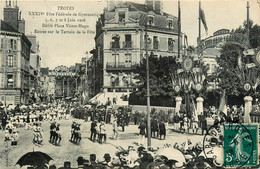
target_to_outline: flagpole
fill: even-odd
[[[250,6],[249,5],[249,1],[247,1],[247,46],[248,50],[250,47],[249,34],[250,30],[249,29],[249,10]]]
[[[180,16],[181,18],[180,14],[181,16],[180,11],[180,0],[178,0],[178,57],[180,60],[180,43],[181,45],[180,39],[181,25],[181,19]]]
[[[199,21],[199,44],[201,40],[201,1],[199,1],[199,19],[198,17]]]

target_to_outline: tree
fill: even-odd
[[[151,100],[151,104],[163,104],[163,101],[159,103],[159,100],[162,100],[168,98],[172,98],[174,97],[174,93],[171,80],[170,73],[177,70],[177,66],[175,58],[171,56],[163,57],[157,57],[152,54],[149,58],[149,69],[150,77],[149,75],[150,88]],[[135,73],[138,74],[136,78],[139,80],[139,87],[138,92],[134,93],[135,97],[139,97],[140,101],[142,100],[144,105],[146,103],[144,103],[146,99],[140,99],[140,97],[146,96],[147,91],[146,86],[147,86],[146,75],[146,59],[143,59],[143,60],[140,65],[136,68]],[[157,100],[157,102],[152,100]]]
[[[246,93],[243,89],[243,81],[241,81],[241,77],[240,75],[242,70],[240,69],[246,70],[246,60],[247,60],[243,55],[244,48],[240,46],[235,44],[227,43],[222,47],[220,57],[216,59],[217,62],[219,66],[217,71],[213,74],[212,79],[213,79],[218,82],[218,84],[219,88],[217,92],[220,93],[224,90],[226,90],[226,95],[227,93],[228,97],[233,99],[238,98],[237,96],[242,96],[247,95],[256,96],[257,92],[251,92]],[[256,48],[260,46],[260,26],[256,24],[254,25],[253,21],[249,19],[249,38],[250,48]],[[248,22],[244,21],[242,26],[240,26],[232,32],[239,33],[246,35],[247,31],[247,23]],[[239,97],[242,102],[243,102],[243,97]],[[260,68],[256,67],[252,69],[256,69],[260,70],[258,69]],[[237,64],[240,63],[242,64]]]
[[[249,20],[249,39],[250,45],[252,48],[256,48],[260,46],[260,26],[256,24],[254,25],[253,21],[251,20]],[[246,34],[247,28],[247,21],[244,21],[243,23],[243,27],[241,26],[235,30],[235,33],[239,33]]]
[[[238,59],[241,55],[243,51],[243,50],[240,46],[229,43],[227,43],[222,47],[220,56],[216,60],[219,66],[217,70],[214,75],[214,79],[216,79],[218,83],[218,85],[222,90],[226,90],[227,95],[233,96],[237,96],[241,93],[241,89],[240,91],[241,86],[239,78],[236,73],[238,65]]]

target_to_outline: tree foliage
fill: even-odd
[[[162,97],[164,96],[169,97],[173,97],[174,93],[171,80],[170,73],[177,70],[177,66],[176,61],[172,56],[164,57],[159,57],[151,55],[149,58],[149,71],[150,93],[151,97]],[[147,90],[146,88],[147,84],[146,77],[146,59],[144,59],[134,72],[138,74],[136,78],[139,80],[140,84],[138,92],[136,92],[136,95],[141,96],[143,96],[147,94]]]
[[[238,60],[239,56],[241,56],[243,50],[240,46],[229,43],[230,44],[226,44],[222,47],[220,56],[216,60],[219,66],[216,72],[215,73],[215,78],[218,83],[218,85],[223,91],[225,88],[227,95],[233,96],[237,96],[239,95],[241,91],[241,87],[240,80],[236,73],[238,65]]]
[[[240,78],[238,73],[239,73],[238,69],[240,69],[238,64],[240,59],[242,66],[243,64],[243,69],[245,69],[245,64],[246,58],[243,57],[243,53],[244,49],[241,47],[235,44],[227,43],[222,47],[220,57],[216,60],[219,66],[218,69],[213,76],[214,77],[213,79],[217,80],[219,86],[221,90],[226,90],[227,95],[231,96],[232,97],[242,95],[246,93],[243,90],[243,85]],[[252,20],[250,20],[249,23],[249,37],[250,47],[252,48],[256,48],[260,46],[260,27],[256,24],[254,25]],[[247,24],[246,20],[243,24],[243,28],[242,25],[233,32],[239,33],[246,34],[247,26]],[[260,69],[258,68],[253,68],[256,69]]]
[[[254,25],[253,21],[251,20],[249,20],[249,39],[250,45],[252,48],[256,48],[260,46],[260,26],[256,24]],[[247,30],[247,23],[245,20],[243,23],[243,27],[241,26],[235,30],[235,33],[239,33],[246,34]]]

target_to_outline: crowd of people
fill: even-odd
[[[1,125],[1,129],[5,131],[5,140],[11,140],[13,146],[16,146],[19,138],[19,133],[18,128],[22,127],[33,132],[33,136],[32,140],[34,144],[40,146],[43,141],[43,131],[41,127],[44,121],[50,122],[50,135],[49,142],[54,145],[60,145],[62,137],[60,131],[60,124],[57,122],[62,119],[67,119],[71,116],[77,119],[82,119],[86,121],[91,122],[90,127],[90,140],[102,144],[107,142],[107,125],[111,125],[113,130],[112,140],[117,140],[119,136],[119,127],[123,133],[126,130],[128,125],[135,125],[139,130],[138,148],[134,149],[131,145],[127,150],[122,150],[112,158],[109,153],[104,155],[104,161],[97,161],[93,153],[87,161],[82,157],[78,158],[78,162],[79,166],[92,169],[94,165],[100,168],[115,168],[119,167],[128,168],[152,168],[159,165],[169,168],[173,168],[182,165],[186,168],[201,167],[199,168],[210,167],[215,165],[214,159],[210,160],[205,158],[201,153],[201,144],[192,145],[188,140],[185,144],[173,144],[175,145],[166,147],[175,152],[179,152],[183,155],[185,160],[180,164],[170,160],[160,153],[165,147],[160,149],[156,148],[147,150],[144,148],[148,130],[147,117],[145,113],[137,111],[133,112],[129,106],[115,108],[104,106],[78,106],[61,103],[60,104],[38,105],[27,106],[21,105],[13,110],[2,111],[1,116],[2,121]],[[151,134],[152,138],[163,140],[166,139],[167,129],[170,128],[177,132],[197,134],[205,134],[210,125],[214,125],[224,121],[227,122],[243,122],[244,108],[235,106],[231,107],[227,106],[227,114],[221,112],[213,106],[208,109],[204,109],[203,113],[196,116],[189,117],[184,111],[174,112],[152,111],[151,116]],[[70,141],[75,144],[79,144],[81,140],[81,124],[73,120],[71,127],[71,132]]]
[[[5,130],[5,141],[11,141],[11,146],[16,146],[19,138],[19,128],[23,128],[27,130],[31,130],[33,134],[32,142],[39,147],[43,141],[43,131],[41,126],[43,121],[50,121],[51,125],[50,126],[50,138],[49,142],[55,145],[59,145],[61,140],[61,136],[59,131],[60,129],[60,124],[57,123],[57,120],[64,119],[68,119],[70,115],[70,108],[62,104],[54,104],[44,105],[46,104],[38,105],[35,104],[31,105],[18,105],[11,109],[8,106],[5,108],[0,107],[1,122],[0,129]]]
[[[202,144],[200,142],[196,143],[192,143],[188,138],[187,141],[182,143],[176,143],[172,145],[170,144],[166,144],[162,147],[150,148],[146,148],[142,146],[128,146],[127,150],[119,146],[117,148],[117,152],[114,154],[108,153],[104,153],[103,158],[98,158],[96,154],[90,154],[87,158],[80,156],[76,159],[78,168],[83,169],[107,169],[118,168],[131,169],[129,168],[138,169],[145,169],[164,168],[168,169],[179,168],[193,169],[194,168],[202,169],[207,168],[221,168],[218,159],[208,158],[205,157]],[[65,161],[63,166],[58,169],[71,168],[71,162]],[[57,168],[54,164],[48,168]]]

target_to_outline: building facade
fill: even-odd
[[[11,2],[5,5],[7,6],[3,9],[4,15],[4,21],[1,20],[1,32],[0,37],[1,37],[0,60],[0,101],[7,105],[11,104],[15,105],[21,103],[29,103],[30,94],[29,96],[30,72],[30,55],[31,43],[28,39],[24,34],[25,23],[24,20],[20,20],[19,9],[16,4],[11,4]]]
[[[32,43],[30,57],[30,100],[32,103],[39,102],[40,100],[38,95],[40,92],[40,83],[39,85],[40,79],[40,74],[41,58],[39,54],[39,45],[37,42],[36,36],[34,35],[27,35],[28,38],[31,43]]]
[[[96,59],[98,63],[101,63],[102,67],[102,78],[100,78],[102,85],[101,89],[102,93],[96,98],[99,102],[105,104],[108,100],[116,104],[128,104],[127,100],[130,93],[137,90],[137,86],[135,84],[135,75],[133,71],[142,61],[146,54],[145,27],[147,25],[148,50],[150,55],[151,51],[154,55],[161,56],[176,56],[177,54],[178,29],[177,22],[177,17],[164,13],[162,9],[162,2],[158,0],[147,0],[145,5],[131,2],[123,2],[125,3],[109,1],[108,6],[97,22],[96,27],[96,35],[95,39],[96,45]]]

